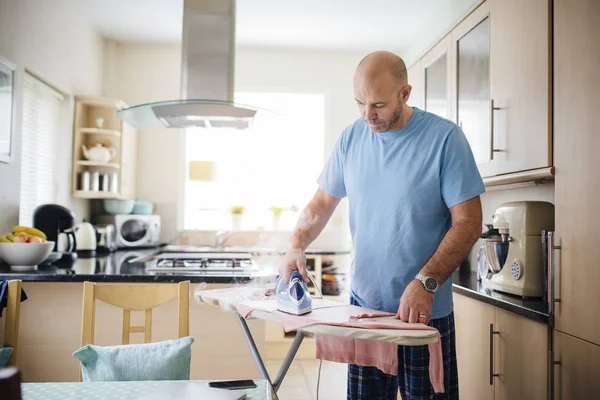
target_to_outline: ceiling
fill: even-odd
[[[398,52],[405,56],[418,54],[436,39],[456,20],[480,0],[271,0],[237,0],[236,41],[238,45],[362,52],[378,49],[387,49]],[[181,38],[183,0],[76,0],[83,13],[103,36],[122,42],[141,42],[162,43],[179,42]]]

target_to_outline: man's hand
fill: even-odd
[[[429,324],[434,298],[434,294],[425,290],[422,283],[415,278],[406,288],[401,298],[399,308],[396,317],[404,322]]]
[[[298,271],[302,276],[304,281],[308,283],[309,279],[307,274],[306,263],[306,257],[303,251],[299,249],[290,249],[285,255],[282,260],[281,264],[279,266],[279,272],[281,276],[285,283],[288,283],[291,275],[293,271]]]

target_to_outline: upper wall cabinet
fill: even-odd
[[[490,4],[490,87],[493,142],[494,148],[494,159],[498,160],[496,171],[497,175],[552,166],[552,147],[551,112],[552,108],[551,87],[551,59],[550,0],[488,0]]]
[[[408,103],[409,105],[420,108],[420,109],[424,109],[424,85],[422,63],[420,59],[412,65],[412,66],[408,68],[408,81],[412,88],[411,94]]]
[[[494,159],[492,150],[493,144],[493,129],[490,112],[490,26],[489,3],[485,2],[456,27],[451,33],[452,51],[453,57],[456,61],[455,70],[452,76],[453,99],[455,103],[455,120],[462,129],[470,144],[476,161],[483,177],[496,175],[497,163]]]
[[[498,180],[516,173],[525,179],[529,176],[541,177],[541,170],[552,166],[551,57],[550,0],[486,0],[460,22],[419,60],[410,67],[412,75],[420,75],[415,71],[418,67],[422,76],[422,105],[425,109],[454,121],[461,127],[470,143],[482,177]]]
[[[549,0],[487,0],[452,30],[452,51],[456,60],[456,71],[452,74],[456,108],[456,121],[463,129],[471,145],[482,176],[489,177],[537,169],[552,166],[552,136],[550,120],[551,116],[550,55]]]
[[[447,119],[452,119],[451,95],[451,56],[450,52],[451,46],[451,38],[448,36],[441,41],[424,56],[421,62],[421,67],[423,72],[424,86],[424,109]]]

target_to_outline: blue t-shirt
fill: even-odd
[[[470,147],[461,129],[450,121],[415,107],[414,112],[405,127],[397,131],[374,133],[361,118],[344,130],[318,180],[319,188],[337,198],[348,197],[350,226],[355,256],[351,268],[351,293],[361,306],[394,313],[398,310],[400,299],[405,289],[435,252],[451,225],[449,208],[483,193],[485,189]],[[441,318],[450,314],[453,308],[452,295],[452,276],[439,287],[435,296],[431,319]]]

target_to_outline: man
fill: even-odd
[[[318,179],[319,189],[304,211],[295,230],[291,246],[279,271],[286,282],[292,270],[297,270],[306,278],[306,261],[304,251],[320,233],[342,198],[348,195],[350,224],[355,255],[351,275],[351,304],[396,313],[397,318],[410,323],[420,322],[435,327],[441,335],[444,369],[445,393],[436,396],[430,383],[428,368],[429,355],[427,346],[398,346],[398,376],[389,376],[374,367],[348,366],[348,399],[396,399],[398,388],[404,399],[458,399],[458,382],[456,360],[451,275],[468,253],[480,235],[482,219],[479,195],[484,192],[484,186],[468,143],[460,128],[454,123],[430,113],[407,105],[412,88],[407,82],[407,72],[403,60],[390,52],[374,52],[365,57],[356,69],[354,80],[355,98],[362,117],[347,127],[339,138],[327,164]]]

